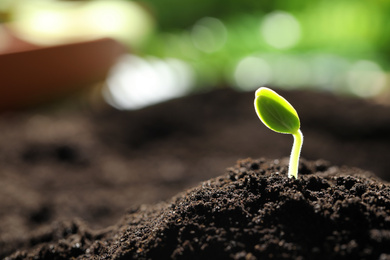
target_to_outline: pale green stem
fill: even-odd
[[[290,157],[289,166],[288,177],[290,178],[295,177],[296,180],[298,177],[298,171],[299,159],[302,146],[303,142],[303,135],[300,129],[299,128],[297,132],[293,134],[294,140],[294,141]]]

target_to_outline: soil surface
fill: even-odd
[[[238,162],[236,166],[228,169],[226,174],[202,183],[198,186],[176,196],[168,202],[164,202],[131,210],[115,225],[105,230],[98,232],[91,231],[82,223],[73,222],[33,238],[35,243],[50,240],[60,240],[39,245],[28,253],[23,250],[6,259],[182,259],[385,259],[390,258],[390,185],[371,177],[360,169],[331,167],[323,161],[301,162],[300,171],[303,175],[297,180],[286,177],[288,160],[256,160],[246,159]]]
[[[314,162],[306,162],[302,165],[305,175],[294,181],[285,177],[285,160],[241,161],[241,166],[228,170],[229,174],[217,178],[240,158],[283,158],[289,155],[292,143],[292,136],[274,133],[261,124],[253,109],[253,93],[238,93],[228,89],[219,90],[178,99],[137,111],[118,111],[110,108],[55,112],[35,111],[3,114],[0,118],[0,165],[0,258],[13,255],[10,259],[23,259],[28,255],[37,259],[68,259],[72,257],[89,258],[152,257],[159,254],[168,257],[188,259],[187,255],[215,254],[240,259],[268,256],[307,257],[333,252],[334,256],[386,257],[387,249],[381,247],[390,240],[388,221],[388,185],[371,177],[362,177],[363,170],[333,165],[348,165],[371,171],[386,181],[390,179],[388,153],[390,145],[390,108],[365,101],[305,91],[277,91],[293,104],[301,118],[302,130],[305,137],[301,156]],[[297,230],[295,226],[308,221],[308,216],[312,216],[317,223]],[[173,196],[206,180],[217,177],[189,191]],[[317,238],[304,238],[309,226]],[[320,188],[307,188],[322,183]]]

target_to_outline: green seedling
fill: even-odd
[[[294,177],[297,179],[298,175],[298,167],[300,154],[303,141],[303,136],[300,130],[300,121],[296,111],[288,101],[269,88],[261,87],[256,91],[255,96],[254,104],[256,112],[261,121],[270,129],[276,132],[286,134],[292,134],[294,138],[294,141],[290,157],[288,175],[289,178]]]

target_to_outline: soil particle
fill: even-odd
[[[237,165],[228,169],[224,175],[208,180],[193,188],[179,194],[168,201],[150,205],[144,205],[129,212],[117,224],[102,232],[91,232],[80,222],[58,227],[55,235],[46,235],[44,243],[38,244],[33,250],[16,252],[6,260],[27,259],[224,259],[385,259],[390,253],[388,245],[390,241],[390,185],[357,168],[335,167],[323,161],[309,161],[301,160],[300,169],[305,169],[305,174],[301,174],[298,179],[287,179],[287,160],[246,159],[238,161]]]

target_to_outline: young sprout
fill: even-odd
[[[298,175],[298,166],[301,149],[303,142],[303,136],[300,130],[300,121],[297,112],[289,102],[269,88],[261,87],[256,91],[255,96],[254,104],[256,112],[261,121],[270,129],[276,132],[286,134],[292,134],[294,138],[294,141],[290,157],[288,175],[289,178],[294,177],[297,179]]]

